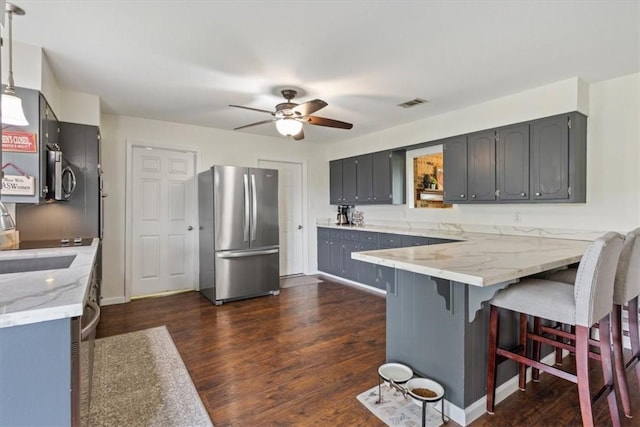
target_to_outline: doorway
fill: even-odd
[[[303,189],[303,163],[278,161],[258,160],[258,166],[262,168],[278,169],[278,200],[279,222],[280,258],[280,276],[288,276],[302,274],[304,270],[304,261],[306,254],[304,243],[304,217],[303,202],[304,198]]]
[[[196,204],[195,153],[191,151],[136,145],[132,144],[128,164],[130,173],[127,180],[128,199],[127,204],[127,244],[129,254],[126,258],[128,277],[125,293],[129,298],[196,289],[197,229]]]

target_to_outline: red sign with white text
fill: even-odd
[[[2,151],[14,152],[37,153],[37,135],[33,133],[21,131],[14,131],[2,130]]]

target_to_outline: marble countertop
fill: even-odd
[[[329,221],[318,221],[317,226],[326,228],[388,233],[457,240],[453,243],[360,252],[352,253],[353,259],[464,283],[480,287],[485,287],[518,279],[522,277],[574,263],[579,261],[590,242],[605,233],[601,231],[548,229],[506,226],[463,224],[404,222],[396,225],[392,222],[378,221],[363,227],[339,226]]]
[[[352,253],[352,258],[358,260],[482,287],[515,280],[525,276],[579,262],[590,241],[512,236],[489,235],[460,242]]]
[[[25,250],[10,250],[0,251],[0,261],[21,259],[70,255],[77,255],[68,268],[17,273],[0,274],[0,328],[9,327],[78,316],[82,316],[85,301],[88,294],[90,276],[97,252],[99,239],[95,238],[90,246]]]

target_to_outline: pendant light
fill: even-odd
[[[14,14],[19,15],[25,15],[25,11],[12,3],[6,2],[6,12],[8,15],[8,29],[9,71],[8,83],[2,94],[1,111],[3,124],[19,126],[26,126],[29,124],[25,116],[22,105],[22,101],[15,93],[12,63],[12,17]]]

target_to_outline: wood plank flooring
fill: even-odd
[[[385,301],[383,297],[324,279],[324,283],[282,289],[280,295],[257,298],[214,306],[197,292],[139,300],[126,304],[103,307],[102,319],[98,327],[98,338],[162,325],[166,325],[215,426],[385,426],[356,400],[356,395],[377,384],[377,367],[385,361]],[[471,426],[572,426],[581,424],[575,385],[543,374],[539,384],[530,383],[526,393],[517,392],[496,406],[496,414],[482,416]],[[623,426],[640,425],[640,392],[634,376],[630,372],[629,377],[635,419],[623,419]],[[596,426],[611,425],[605,403],[596,406]]]

